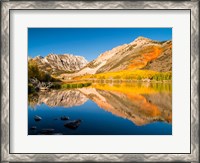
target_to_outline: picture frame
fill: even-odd
[[[44,161],[58,162],[77,161],[118,161],[127,162],[131,161],[140,162],[150,161],[152,162],[167,161],[174,162],[178,160],[184,162],[199,162],[199,92],[198,94],[199,86],[199,15],[199,1],[158,1],[107,1],[50,1],[46,2],[42,1],[2,1],[1,4],[1,162],[25,162],[29,161],[33,162]],[[30,153],[10,153],[10,130],[12,126],[10,124],[10,96],[11,98],[10,89],[10,85],[13,81],[10,80],[10,61],[13,59],[9,57],[12,50],[10,46],[10,42],[12,39],[10,36],[10,15],[12,10],[57,10],[87,10],[91,9],[108,10],[116,9],[114,10],[160,10],[161,12],[164,10],[189,10],[191,19],[190,34],[191,43],[190,46],[191,64],[190,71],[191,73],[190,78],[190,103],[191,107],[190,116],[191,123],[190,144],[190,153],[124,153],[76,153],[64,154],[59,153],[55,154],[51,153],[36,153],[38,154]]]

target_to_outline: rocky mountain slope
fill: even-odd
[[[59,75],[60,78],[64,79],[68,79],[72,77],[78,76],[82,76],[88,74],[96,74],[108,72],[117,72],[123,70],[136,70],[140,69],[145,70],[151,70],[159,72],[165,72],[172,71],[172,41],[166,41],[160,42],[156,41],[143,37],[139,37],[132,42],[128,44],[121,45],[103,53],[97,57],[94,61],[88,62],[84,57],[67,54],[62,55],[50,54],[43,58],[43,57],[39,56],[28,60],[32,60],[36,62],[40,70],[48,72],[55,75]]]
[[[84,67],[88,62],[85,58],[81,56],[77,56],[69,54],[58,55],[54,54],[50,54],[45,57],[39,56],[38,56],[34,58],[28,60],[30,60],[36,62],[40,70],[45,71],[49,73],[54,74],[71,73],[77,71]]]
[[[151,40],[147,38],[141,37],[139,37],[129,44],[125,44],[114,48],[113,49],[102,54],[96,59],[89,63],[79,71],[76,75],[93,74],[107,72],[111,72],[123,70],[129,70],[144,69],[157,71],[162,72],[171,71],[172,67],[172,43],[171,41],[167,41],[161,42]]]

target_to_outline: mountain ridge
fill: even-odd
[[[40,56],[37,56],[34,58],[29,59],[29,61],[33,61],[37,63],[39,69],[46,72],[53,74],[60,73],[67,73],[74,72],[80,69],[88,63],[88,62],[84,57],[80,56],[78,56],[70,54],[64,54],[60,55],[54,54],[48,54],[48,55],[44,57]]]
[[[131,70],[129,71],[141,69],[144,70],[151,70],[161,72],[167,72],[172,70],[172,42],[171,40],[159,42],[159,41],[152,40],[144,37],[138,37],[133,41],[128,44],[126,44],[120,45],[99,55],[96,59],[90,62],[82,68],[75,74],[70,75],[71,76],[81,76],[89,74],[96,74],[108,72],[114,72],[124,70]],[[69,75],[62,75],[62,77],[67,78]]]
[[[140,69],[143,70],[151,70],[161,72],[165,72],[172,71],[172,40],[164,41],[157,41],[147,38],[140,36],[133,41],[127,44],[123,44],[113,48],[100,54],[97,58],[89,62],[82,56],[77,56],[69,54],[58,55],[54,54],[50,54],[45,57],[38,56],[29,60],[35,60],[37,63],[39,68],[43,71],[47,71],[52,74],[56,74],[64,79],[73,77],[77,76],[81,76],[89,74],[97,74],[107,72],[115,72],[123,70],[129,70],[131,71]]]

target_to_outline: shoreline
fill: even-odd
[[[129,80],[125,79],[84,79],[80,80],[63,80],[62,82],[66,84],[71,83],[78,83],[76,84],[83,82],[99,83],[106,83],[104,84],[109,83],[132,83],[136,82],[147,83],[171,83],[172,85],[172,80],[158,80],[160,81],[155,80],[145,79],[141,80],[131,79],[132,80],[128,79]]]

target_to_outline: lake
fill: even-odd
[[[28,104],[28,135],[42,135],[40,134],[51,135],[172,135],[172,83],[160,83],[138,82],[133,82],[129,83],[111,84],[113,83],[100,84],[96,83],[89,87],[70,89],[64,89],[44,91],[29,95]],[[35,121],[34,116],[38,116],[42,118],[41,120]],[[62,119],[64,116],[65,120]]]

